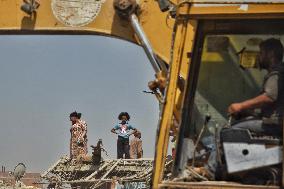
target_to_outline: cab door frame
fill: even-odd
[[[204,41],[206,36],[210,34],[216,35],[233,34],[284,34],[284,20],[276,19],[267,19],[261,20],[257,19],[245,20],[230,20],[199,20],[197,34],[196,39],[193,50],[193,54],[190,69],[187,78],[185,93],[185,98],[183,104],[182,114],[180,126],[178,134],[178,141],[176,147],[176,157],[173,168],[173,173],[176,177],[180,171],[180,163],[182,152],[183,141],[189,131],[189,126],[192,119],[192,114],[195,94],[197,87],[200,66],[201,64],[201,58]],[[284,176],[282,179],[282,186],[284,186]],[[284,170],[284,165],[282,168],[282,173]],[[284,153],[283,155],[282,155],[284,160]],[[269,28],[269,30],[266,29]]]

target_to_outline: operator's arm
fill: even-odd
[[[247,100],[243,102],[238,103],[234,103],[230,105],[228,111],[230,114],[234,114],[245,110],[259,108],[269,104],[273,103],[274,100],[272,99],[264,93],[254,98]]]
[[[263,93],[260,95],[254,98],[238,103],[234,103],[229,106],[228,111],[230,114],[234,114],[245,110],[259,108],[269,105],[276,101],[278,97],[278,74],[274,74],[276,75],[272,75],[265,81],[264,86]]]

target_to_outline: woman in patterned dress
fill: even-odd
[[[77,159],[78,156],[83,156],[87,155],[87,125],[85,121],[81,120],[81,113],[74,112],[70,114],[70,120],[72,124],[70,131],[71,132],[70,147],[70,158],[73,159]]]

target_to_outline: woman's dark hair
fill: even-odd
[[[80,119],[82,114],[75,111],[75,112],[70,113],[70,117],[69,115],[70,119],[71,117],[75,117],[79,119]]]
[[[122,117],[125,116],[126,116],[126,117],[129,122],[130,118],[130,115],[126,112],[121,112],[118,117],[119,120],[122,120]]]

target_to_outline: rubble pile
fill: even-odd
[[[103,187],[106,183],[112,182],[113,178],[119,178],[123,182],[142,182],[148,185],[151,179],[152,172],[153,168],[153,159],[121,159],[105,160],[100,163],[101,164],[95,165],[90,161],[85,161],[77,163],[70,159],[69,157],[65,156],[60,159],[59,161],[49,168],[46,172],[42,174],[42,178],[48,181],[50,185],[50,188],[54,188],[59,187],[64,185],[79,186],[82,188],[91,188],[89,189],[99,188]]]

